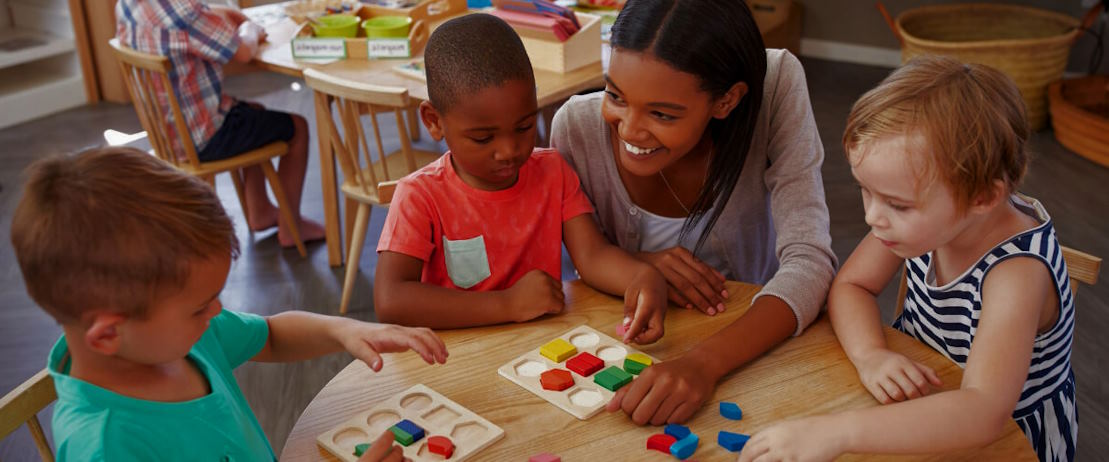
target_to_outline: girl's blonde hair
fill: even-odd
[[[1003,181],[1009,191],[1014,191],[1022,181],[1029,159],[1024,147],[1030,132],[1026,121],[1024,103],[1013,81],[998,70],[979,64],[965,64],[950,58],[937,56],[922,56],[914,59],[890,75],[877,87],[864,94],[852,107],[842,142],[848,156],[873,141],[891,135],[920,135],[926,142],[923,152],[930,154],[921,172],[921,184],[929,185],[940,179],[952,188],[958,211],[965,211],[974,199],[990,192],[996,179]]]

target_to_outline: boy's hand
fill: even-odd
[[[667,423],[681,423],[693,415],[713,392],[715,379],[705,373],[706,369],[697,358],[687,357],[654,364],[648,367],[634,381],[620,389],[605,408],[610,412],[622,409],[637,425],[661,425]]]
[[[404,457],[403,450],[401,446],[394,444],[394,434],[387,430],[379,436],[363,454],[358,460],[358,462],[397,462],[410,460]]]
[[[728,295],[724,287],[725,277],[717,270],[699,260],[687,249],[677,246],[657,252],[642,252],[637,254],[638,258],[654,266],[665,278],[669,287],[669,300],[679,306],[689,309],[696,308],[710,316],[725,310],[724,302]]]
[[[883,404],[926,396],[932,391],[932,386],[939,387],[943,383],[933,369],[923,364],[911,360],[903,355],[883,348],[873,350],[861,357],[855,363],[861,382],[876,399]]]
[[[511,287],[504,292],[507,297],[509,309],[517,322],[525,322],[545,314],[555,314],[561,312],[564,306],[564,294],[562,290],[562,282],[553,278],[542,270],[530,270]]]
[[[821,416],[783,422],[770,427],[754,435],[743,448],[738,459],[741,462],[760,461],[796,461],[801,462],[810,461],[814,462],[831,461],[843,452],[839,439],[835,434],[836,426],[828,421],[828,417]]]
[[[649,265],[644,265],[643,270],[634,278],[625,291],[624,298],[625,305],[623,325],[627,328],[622,340],[626,343],[633,341],[639,344],[647,344],[655,342],[663,336],[664,330],[664,320],[667,308],[666,287],[666,282],[659,272]]]
[[[380,324],[349,320],[337,332],[337,339],[350,354],[366,363],[375,372],[380,371],[382,367],[381,353],[401,352],[410,349],[419,354],[428,364],[445,363],[448,353],[442,340],[430,329],[405,327],[389,324]]]

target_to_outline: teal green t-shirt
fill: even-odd
[[[58,397],[53,416],[53,432],[58,461],[113,461],[136,460],[187,461],[274,461],[275,456],[264,433],[247,403],[232,373],[233,369],[256,355],[266,343],[269,333],[265,319],[259,316],[224,310],[211,321],[209,328],[189,352],[189,358],[207,378],[211,391],[210,395],[184,402],[154,402],[127,397],[69,376],[69,356],[64,334],[52,349],[47,367],[54,379]]]

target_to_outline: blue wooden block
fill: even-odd
[[[728,402],[720,402],[719,407],[719,411],[721,415],[729,419],[734,420],[742,420],[742,411],[736,403]]]
[[[688,436],[675,442],[670,448],[670,451],[673,456],[679,459],[683,460],[691,456],[696,450],[699,443],[699,437],[691,432]]]
[[[396,424],[396,426],[412,436],[414,441],[418,441],[422,439],[425,435],[424,429],[420,427],[412,422],[406,419],[404,419]]]
[[[677,424],[669,424],[664,428],[664,433],[674,437],[678,440],[682,440],[691,434],[691,432],[689,428],[685,426]]]
[[[740,434],[723,431],[718,432],[718,439],[717,441],[719,445],[732,452],[740,452],[750,437],[749,435]]]

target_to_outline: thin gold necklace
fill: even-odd
[[[688,216],[692,215],[690,209],[686,207],[684,203],[671,186],[665,176],[662,170],[660,168],[659,175],[668,191],[686,214]],[[708,172],[706,168],[704,176],[702,179],[702,186],[707,179]],[[712,150],[710,147],[709,158],[711,162]]]
[[[683,202],[680,198],[676,193],[667,180],[661,169],[659,174],[665,186],[675,200],[686,214],[687,216],[691,214],[690,210],[685,206]]]

